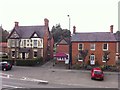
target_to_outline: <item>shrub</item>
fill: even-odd
[[[19,66],[35,66],[36,65],[43,64],[43,58],[41,56],[40,58],[36,58],[32,60],[16,60],[16,65]]]
[[[73,65],[72,66],[73,69],[78,69],[82,68],[82,64],[77,63]]]
[[[98,67],[102,69],[100,70],[105,70],[105,65],[100,66]]]

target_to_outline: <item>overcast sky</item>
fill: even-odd
[[[14,22],[17,21],[20,23],[18,24],[22,26],[35,25],[43,25],[44,23],[44,18],[48,18],[49,20],[49,25],[51,30],[52,26],[60,23],[61,27],[65,29],[69,29],[69,19],[66,15],[70,15],[71,22],[70,27],[71,32],[75,24],[77,32],[109,32],[109,29],[110,25],[114,25],[114,31],[115,33],[118,29],[118,1],[120,1],[120,0],[0,0],[0,24],[2,24],[2,27],[7,30],[12,30],[14,25]]]

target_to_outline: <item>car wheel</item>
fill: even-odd
[[[92,76],[91,79],[92,80],[93,80]]]
[[[103,81],[105,79],[103,78],[100,80]]]
[[[3,71],[6,71],[8,69],[4,68],[3,67]]]

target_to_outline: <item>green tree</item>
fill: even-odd
[[[104,54],[103,59],[105,62],[105,66],[107,69],[108,64],[107,66],[107,62],[110,60],[109,56],[110,52],[104,51]]]
[[[0,42],[7,42],[7,37],[9,34],[10,33],[6,30],[2,30],[4,29],[1,27],[0,28],[0,35],[1,39],[0,37]]]
[[[69,38],[70,36],[70,31],[66,29],[62,29],[60,24],[56,24],[56,26],[53,26],[51,32],[53,35],[53,36],[55,43],[57,42],[61,39],[61,35],[63,38]]]
[[[88,50],[80,50],[79,52],[82,59],[83,60],[82,65],[83,69],[85,66],[85,61],[86,57],[88,54]]]

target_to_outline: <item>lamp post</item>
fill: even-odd
[[[71,66],[71,33],[70,31],[69,40],[70,40],[69,43],[70,41],[69,46],[69,67],[68,67],[70,70]],[[67,15],[69,19],[69,32],[70,30],[70,15]]]
[[[69,19],[69,31],[70,29],[70,15],[67,15]]]

